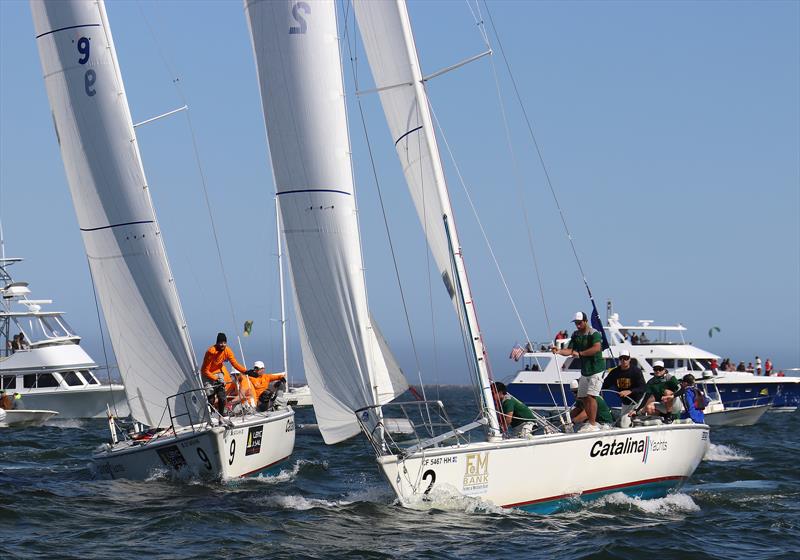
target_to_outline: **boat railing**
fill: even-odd
[[[487,424],[484,418],[457,428],[449,418],[442,401],[430,401],[393,402],[383,405],[375,405],[358,409],[355,413],[361,428],[378,456],[390,454],[405,456],[425,448],[435,447],[445,442],[449,445],[470,443],[469,431]],[[387,427],[387,422],[391,420],[396,421],[397,410],[407,422],[411,429],[396,438]],[[391,416],[386,416],[387,411],[391,411]],[[377,414],[379,408],[384,414]],[[378,422],[373,421],[377,416]]]
[[[211,423],[211,418],[205,388],[195,388],[172,395],[168,396],[166,400],[173,433],[176,433],[176,420],[183,418],[188,418],[188,427],[191,427],[192,431],[196,431],[198,425],[206,426]],[[186,423],[178,421],[179,427],[185,427]],[[182,409],[178,406],[182,404]]]
[[[763,395],[761,396],[751,397],[735,400],[727,400],[723,402],[726,410],[749,407],[771,405],[775,397],[770,395]]]

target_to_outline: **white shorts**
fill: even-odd
[[[680,414],[684,408],[680,398],[676,397],[673,400],[671,410],[671,414]],[[666,414],[667,412],[665,405],[661,402],[655,402],[655,409],[662,414]]]
[[[602,376],[603,372],[598,373],[590,376],[585,376],[581,375],[578,382],[578,387],[577,398],[583,398],[587,396],[599,396],[602,386]]]

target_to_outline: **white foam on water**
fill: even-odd
[[[700,511],[700,508],[688,494],[680,493],[670,494],[662,498],[644,499],[630,496],[621,492],[617,492],[601,497],[592,504],[603,505],[626,505],[633,509],[637,509],[645,513],[656,514],[674,513],[678,512],[682,513]]]
[[[282,469],[276,474],[260,474],[255,477],[251,477],[249,480],[270,484],[284,483],[294,481],[302,468],[306,465],[322,465],[326,470],[328,466],[327,461],[301,460],[296,460],[290,469]]]
[[[405,506],[409,508],[423,511],[433,509],[455,512],[509,514],[508,510],[475,496],[465,496],[449,485],[445,484],[436,486],[428,495],[416,495],[405,501]]]
[[[319,507],[328,508],[335,508],[351,504],[352,502],[345,500],[336,500],[334,501],[316,498],[309,498],[298,495],[286,495],[282,496],[269,496],[266,500],[284,509],[303,511]]]
[[[752,461],[751,457],[739,451],[735,448],[721,444],[717,444],[711,443],[706,453],[703,458],[704,461],[722,462],[737,461]]]
[[[60,419],[54,418],[45,422],[45,425],[64,429],[79,428],[86,428],[87,421],[83,419]]]

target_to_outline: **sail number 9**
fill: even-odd
[[[77,42],[77,50],[81,56],[78,60],[79,64],[83,65],[87,64],[90,58],[91,49],[90,44],[90,39],[86,37],[81,37]],[[95,95],[96,91],[93,87],[96,81],[96,74],[95,70],[90,68],[85,71],[84,78],[84,86],[86,94],[90,97]]]
[[[289,34],[305,34],[307,31],[307,23],[304,17],[300,14],[301,10],[306,15],[310,14],[311,10],[309,3],[302,2],[296,2],[292,7],[292,16],[299,26],[291,26],[289,29]]]

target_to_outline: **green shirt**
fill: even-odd
[[[602,423],[609,424],[613,424],[614,420],[612,415],[610,409],[607,404],[601,396],[596,396],[595,400],[597,404],[597,411],[596,420]]]
[[[659,377],[654,375],[646,384],[646,393],[654,396],[656,401],[659,401],[663,396],[666,389],[672,390],[674,392],[678,391],[680,387],[676,378],[669,374]]]
[[[582,334],[578,331],[573,332],[568,347],[578,352],[591,348],[597,343],[602,344],[602,336],[600,332],[589,327],[587,334]],[[581,376],[591,376],[605,371],[605,359],[601,351],[591,356],[581,357]]]
[[[506,414],[512,413],[511,427],[515,427],[526,421],[535,419],[534,418],[533,414],[529,408],[520,401],[509,394],[503,401],[502,405],[503,411]]]

